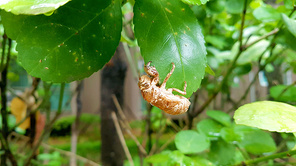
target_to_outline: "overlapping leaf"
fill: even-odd
[[[296,109],[295,107],[285,103],[269,101],[259,101],[261,102],[256,102],[248,104],[245,105],[241,107],[235,112],[234,117],[236,123],[259,128],[271,131],[284,132],[296,132],[296,122],[295,118],[296,114]]]
[[[122,24],[121,11],[121,4],[119,0],[73,0],[66,5],[58,9],[50,16],[38,15],[40,16],[17,16],[2,12],[1,15],[5,29],[9,30],[8,34],[18,42],[17,49],[19,53],[19,60],[28,73],[36,77],[39,77],[45,81],[58,82],[70,82],[76,80],[82,79],[89,76],[103,67],[110,59],[114,53],[119,42]]]
[[[48,13],[52,12],[61,6],[67,3],[70,0],[3,0],[1,1],[0,2],[0,8],[17,15],[20,14],[35,15]]]
[[[162,81],[172,68],[171,62],[174,62],[176,66],[175,70],[167,84],[167,88],[173,88],[183,89],[185,80],[187,83],[187,97],[191,96],[192,93],[198,89],[205,72],[206,62],[205,57],[206,53],[205,49],[203,36],[201,32],[201,29],[193,13],[189,7],[178,0],[140,0],[135,2],[134,11],[134,17],[135,31],[141,51],[143,58],[144,56],[145,64],[152,60],[152,66],[154,64],[160,75]]]

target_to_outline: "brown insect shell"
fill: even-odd
[[[161,88],[159,87],[152,81],[153,79],[146,75],[144,75],[140,77],[138,84],[144,99],[153,105],[159,108],[169,114],[175,115],[185,113],[188,109],[191,103],[188,99],[182,96],[172,94],[172,92],[170,89],[166,90],[165,88]]]

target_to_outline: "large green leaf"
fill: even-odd
[[[206,61],[206,52],[204,44],[204,39],[197,21],[193,13],[189,7],[178,0],[139,0],[135,2],[134,11],[135,17],[134,15],[135,32],[145,63],[152,61],[152,66],[154,64],[160,75],[160,79],[163,80],[172,68],[171,62],[174,62],[176,66],[175,70],[171,77],[167,83],[167,88],[174,88],[183,89],[185,80],[187,83],[187,93],[186,97],[190,97],[193,92],[197,90],[205,73]]]
[[[76,80],[82,79],[89,76],[103,67],[112,57],[119,42],[120,38],[122,24],[121,11],[121,5],[120,0],[86,0],[82,1],[78,0],[73,0],[66,5],[58,9],[50,16],[16,16],[2,12],[1,14],[5,28],[16,32],[10,33],[16,40],[18,44],[17,49],[19,53],[19,60],[28,73],[36,77],[39,77],[45,81],[58,82],[70,82]]]
[[[244,132],[244,137],[241,142],[241,145],[249,152],[255,154],[259,154],[263,153],[272,152],[276,150],[276,146],[274,141],[271,136],[267,133],[263,131],[259,130],[255,131]]]
[[[275,21],[280,20],[281,16],[279,12],[275,11],[277,10],[270,6],[261,6],[263,7],[256,8],[253,12],[254,17],[259,20],[262,21],[267,21],[265,22],[271,21]]]
[[[282,14],[282,18],[286,26],[291,33],[296,37],[296,23],[295,19],[291,19],[287,16],[284,14]]]
[[[270,101],[259,101],[261,102],[256,102],[244,105],[235,111],[234,118],[236,123],[259,128],[271,131],[284,132],[296,132],[296,109],[295,107],[285,103]]]
[[[188,130],[184,131],[182,131],[178,132],[175,138],[175,144],[178,150],[185,154],[192,154],[197,153],[203,151],[209,147],[210,146],[210,142],[206,137],[205,135],[197,133],[196,131]]]
[[[70,0],[1,0],[0,3],[0,8],[17,15],[20,14],[35,15],[47,13],[52,12],[61,6],[67,3]]]

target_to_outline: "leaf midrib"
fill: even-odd
[[[185,71],[183,62],[181,53],[176,37],[174,34],[174,30],[172,25],[164,8],[165,8],[160,1],[161,0],[158,0],[159,3],[164,14],[168,21],[172,34],[174,38],[174,40],[176,44],[178,51],[181,64],[182,67],[183,79],[185,82]]]

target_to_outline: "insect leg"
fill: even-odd
[[[176,88],[171,88],[167,90],[169,91],[175,91],[183,95],[186,95],[186,90],[187,84],[185,80],[184,90],[182,91]]]
[[[172,61],[172,65],[173,65],[171,70],[167,75],[162,84],[160,87],[161,88],[165,88],[166,84],[166,83],[172,74],[175,68],[175,65]]]

